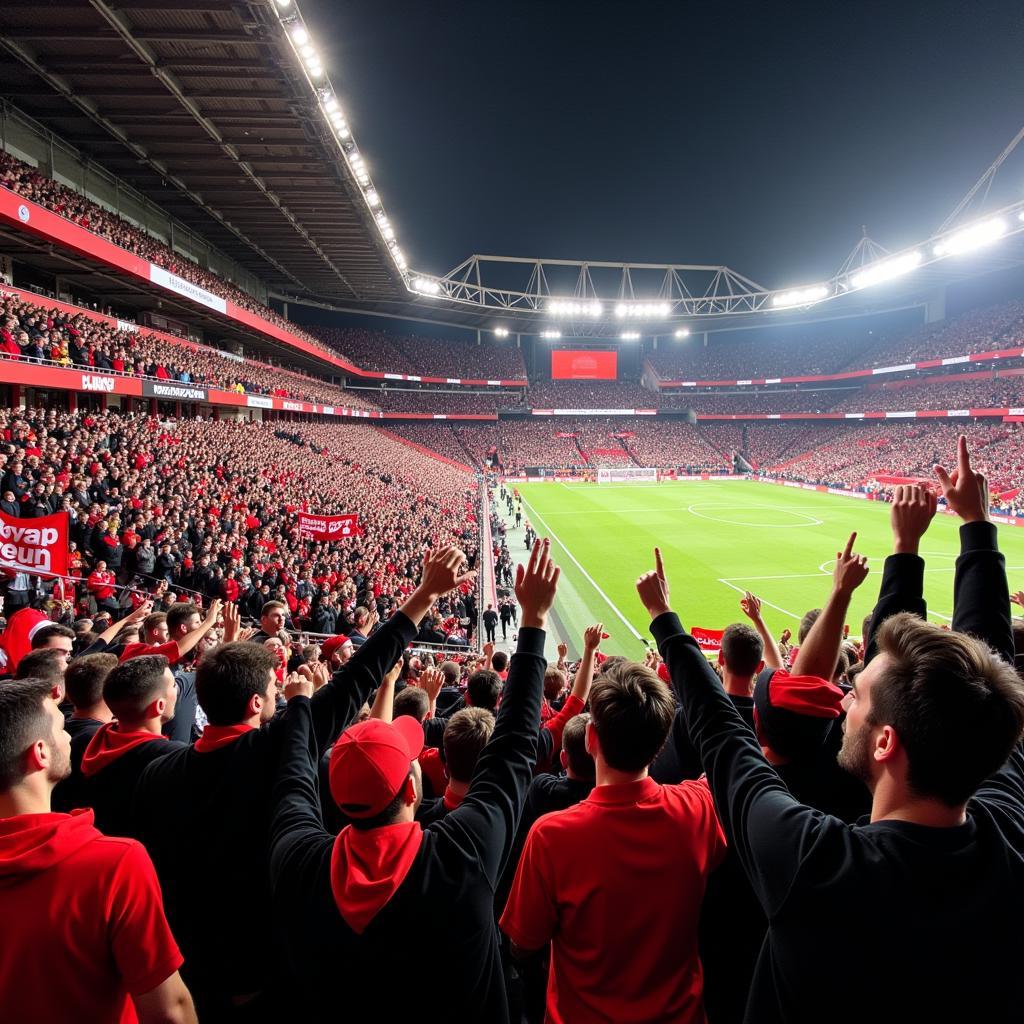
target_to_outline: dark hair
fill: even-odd
[[[49,647],[32,651],[21,659],[14,674],[14,679],[21,679],[33,677],[47,680],[53,686],[63,687],[65,670],[63,652]]]
[[[37,650],[45,647],[49,640],[55,637],[63,637],[73,641],[77,638],[73,629],[57,623],[52,623],[40,627],[33,635],[31,641],[31,650]]]
[[[610,767],[620,771],[636,772],[648,766],[661,749],[668,735],[675,712],[674,700],[670,691],[653,670],[636,662],[626,662],[605,672],[594,682],[590,697],[592,724],[597,733],[603,757]]]
[[[0,792],[6,792],[21,781],[24,776],[24,757],[27,749],[38,739],[53,734],[53,727],[45,712],[45,701],[50,698],[51,685],[47,679],[26,678],[0,683]]]
[[[986,645],[966,635],[946,631],[907,612],[888,617],[877,632],[879,650],[890,661],[871,689],[871,708],[866,720],[873,726],[892,725],[907,753],[909,787],[920,796],[938,799],[952,808],[965,803],[985,779],[1003,766],[1024,731],[1024,681]]]
[[[426,718],[429,711],[430,701],[428,695],[422,688],[414,686],[407,686],[395,695],[393,705],[393,717],[407,716],[412,717],[422,723]]]
[[[398,792],[388,805],[379,813],[370,817],[352,818],[348,819],[355,829],[361,831],[367,831],[394,823],[399,816],[402,809],[405,805],[405,781],[404,781]],[[344,807],[339,808],[344,814]]]
[[[498,701],[502,687],[502,681],[497,672],[487,669],[482,669],[470,674],[467,685],[467,695],[469,703],[473,706],[493,711],[497,708]]]
[[[267,696],[269,675],[277,669],[277,658],[262,644],[239,641],[222,645],[207,653],[200,662],[196,674],[196,688],[198,701],[211,725],[235,725],[246,719],[248,703],[254,695]]]
[[[103,687],[103,700],[118,719],[136,720],[164,689],[164,673],[169,663],[167,658],[161,655],[144,655],[122,662],[106,677]]]
[[[491,660],[493,670],[498,673],[505,671],[509,663],[509,656],[504,652],[498,651],[493,653]]]
[[[445,685],[450,687],[457,686],[461,677],[461,667],[455,662],[449,660],[443,662],[439,667],[445,678]]]
[[[199,610],[195,604],[191,602],[176,602],[170,606],[166,614],[166,619],[168,630],[171,635],[183,624],[187,622],[193,615],[200,614]]]
[[[810,631],[820,615],[822,608],[809,610],[801,619],[798,631],[798,643],[802,645],[805,641]]]
[[[118,659],[115,655],[107,653],[98,653],[76,658],[70,662],[64,675],[66,695],[76,709],[89,708],[99,703],[103,698],[103,688],[106,678],[118,664]]]
[[[570,719],[563,732],[563,747],[565,751],[568,768],[579,778],[594,781],[596,777],[596,768],[593,758],[586,749],[586,725],[592,720],[589,713],[583,712]]]
[[[445,761],[450,777],[458,782],[469,782],[472,778],[479,755],[490,739],[494,729],[495,719],[491,711],[478,707],[469,707],[456,712],[449,720],[444,730],[443,739]]]
[[[763,659],[764,645],[760,635],[750,626],[740,623],[728,625],[723,632],[721,644],[721,651],[724,667],[738,676],[749,677],[755,674]]]
[[[558,669],[556,665],[548,665],[545,671],[543,685],[543,694],[549,701],[557,698],[566,684],[566,677],[562,670]]]

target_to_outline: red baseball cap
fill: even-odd
[[[335,652],[349,642],[349,638],[344,635],[338,635],[327,638],[321,645],[321,653],[325,660],[329,660]]]
[[[381,813],[396,796],[410,774],[411,762],[419,756],[425,746],[423,726],[411,716],[401,716],[389,724],[372,718],[351,727],[341,735],[333,748],[329,764],[329,785],[334,802],[351,818],[366,818]]]

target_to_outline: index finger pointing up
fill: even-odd
[[[663,579],[665,578],[664,566],[661,553],[660,548],[655,547],[654,551],[655,557],[657,575]]]

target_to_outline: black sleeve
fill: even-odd
[[[900,612],[909,612],[926,619],[927,609],[923,594],[924,561],[917,554],[890,554],[885,560],[878,601],[873,610],[869,624],[865,650],[865,664],[869,663],[877,653],[876,635],[879,626],[888,618]]]
[[[480,755],[468,793],[462,804],[432,828],[443,831],[475,861],[479,862],[493,889],[508,855],[536,761],[543,678],[546,665],[544,654],[545,631],[525,626],[519,633],[517,651],[512,657],[503,697],[492,736]]]
[[[760,746],[692,637],[685,632],[675,612],[665,612],[650,626],[680,699],[691,740],[700,757],[729,846],[736,853],[765,912],[770,916],[783,905],[805,856],[831,842],[844,842],[845,824],[798,802],[763,756]]]
[[[416,627],[406,615],[398,611],[360,646],[349,661],[336,672],[330,682],[315,693],[312,700],[313,733],[319,750],[325,750],[354,719],[372,691],[379,686],[385,674],[393,667],[415,635]]]
[[[961,552],[956,562],[954,582],[954,600],[952,629],[969,634],[985,642],[1010,664],[1014,665],[1014,648],[1008,586],[1004,557],[998,550],[997,527],[988,521],[961,524],[960,530]]]
[[[303,859],[329,835],[324,828],[320,816],[316,771],[317,758],[312,733],[312,709],[310,700],[304,697],[292,698],[280,719],[282,727],[279,763],[271,795],[270,860],[271,883],[275,891],[301,872]]]

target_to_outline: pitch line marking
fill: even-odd
[[[761,600],[762,604],[766,605],[798,621],[802,619],[803,615],[798,615],[773,603],[762,597]],[[747,591],[724,578],[719,578],[718,582],[722,583],[742,595]]]
[[[759,508],[785,512],[787,514],[800,517],[803,521],[786,524],[772,524],[757,522],[744,522],[705,514],[697,510],[698,508],[719,507],[708,503],[695,503],[687,508],[688,512],[696,517],[729,525],[743,527],[764,529],[769,528],[804,528],[811,526],[824,525],[824,521],[806,513],[776,506],[745,505],[741,507],[730,505],[721,506],[721,508],[737,511],[748,508]]]
[[[629,631],[637,640],[642,640],[642,636],[626,618],[567,547],[548,525],[543,518],[524,496],[522,500],[524,505],[531,510],[532,516],[559,545],[594,589],[608,605]]]

